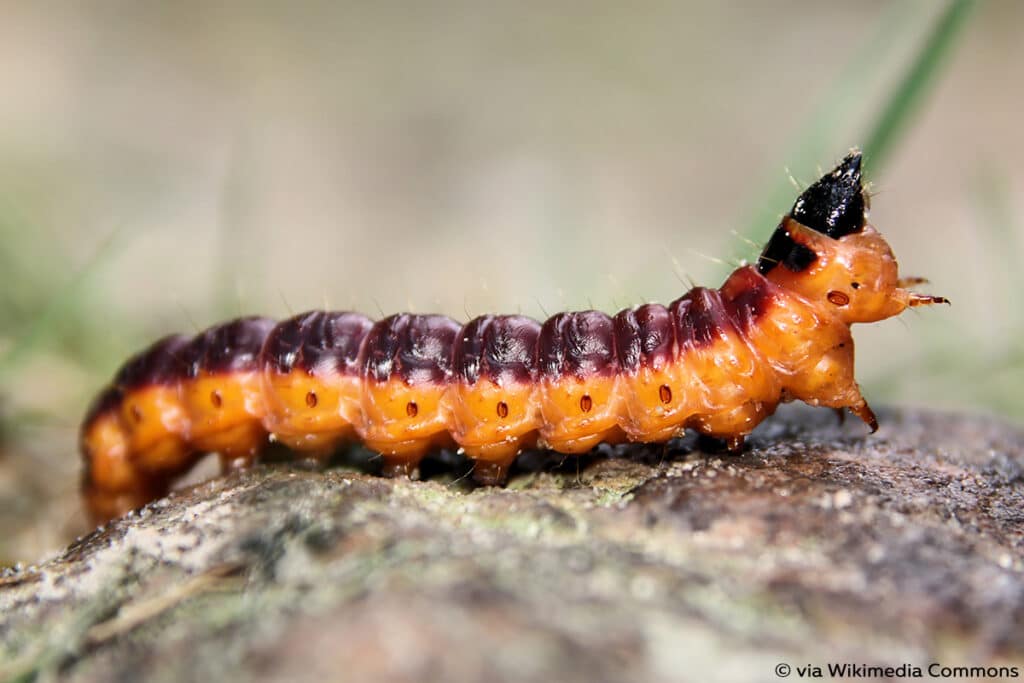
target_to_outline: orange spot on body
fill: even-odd
[[[265,410],[263,425],[266,430],[274,434],[276,440],[291,448],[315,455],[328,453],[343,440],[354,436],[354,425],[361,420],[360,397],[360,382],[358,377],[333,373],[310,374],[306,369],[296,369],[282,374],[271,369],[262,373],[261,393]]]
[[[228,457],[253,454],[259,450],[267,436],[261,421],[263,415],[262,398],[258,372],[239,372],[234,373],[204,373],[181,383],[181,400],[189,421],[188,437],[193,448],[200,451],[217,452]]]
[[[541,428],[541,437],[548,448],[566,453],[579,453],[587,451],[603,441],[610,442],[620,442],[624,437],[618,425],[623,407],[621,403],[617,377],[596,375],[585,379],[569,376],[544,381],[540,407],[544,423]]]
[[[403,455],[417,460],[434,446],[452,443],[447,427],[448,410],[441,404],[447,387],[442,383],[427,382],[410,385],[398,377],[382,382],[369,381],[363,384],[361,394],[362,417],[356,426],[357,432],[367,446],[385,455]]]
[[[456,443],[463,448],[467,456],[478,461],[508,464],[522,448],[533,446],[541,419],[533,388],[530,383],[507,382],[500,385],[489,379],[481,378],[473,384],[458,382],[448,388],[445,398],[450,417],[449,428]]]

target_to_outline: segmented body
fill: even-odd
[[[812,404],[851,409],[871,424],[874,419],[854,380],[851,325],[859,304],[874,301],[865,295],[885,289],[883,318],[913,304],[912,295],[896,288],[896,264],[882,238],[860,217],[855,230],[836,236],[814,224],[816,216],[798,210],[800,199],[756,265],[738,268],[719,289],[696,288],[669,305],[647,304],[611,316],[595,311],[560,313],[541,323],[526,317],[486,315],[462,324],[444,316],[399,314],[374,322],[356,313],[311,311],[278,323],[253,316],[218,325],[194,337],[168,336],[128,361],[90,409],[82,427],[86,501],[95,519],[108,519],[159,496],[205,452],[218,452],[227,468],[250,464],[271,438],[307,455],[322,456],[354,438],[382,454],[388,474],[411,473],[429,449],[456,445],[475,461],[476,478],[486,483],[502,483],[512,461],[522,449],[537,446],[564,453],[583,453],[601,442],[668,440],[688,428],[728,440],[733,448],[783,400],[801,399]],[[856,189],[860,198],[859,155],[856,159]],[[842,286],[830,284],[842,265]],[[817,185],[838,177],[843,165]],[[824,281],[828,295],[817,295]]]

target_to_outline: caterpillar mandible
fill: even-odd
[[[851,411],[876,431],[878,422],[855,381],[851,324],[889,319],[909,307],[948,301],[905,289],[923,278],[899,278],[897,263],[887,242],[866,219],[868,202],[862,181],[861,154],[856,150],[799,196],[766,245],[756,264],[738,267],[719,289],[696,287],[669,305],[645,304],[609,315],[596,311],[558,313],[542,323],[519,315],[485,315],[461,324],[445,316],[400,314],[375,322],[357,313],[313,311],[278,322],[255,316],[216,325],[194,337],[168,336],[127,361],[90,407],[81,429],[84,500],[94,520],[105,521],[159,497],[206,452],[218,452],[224,469],[250,466],[271,438],[313,458],[325,455],[345,441],[357,439],[383,456],[386,475],[412,475],[422,457],[432,448],[457,445],[474,463],[474,477],[483,484],[503,484],[512,461],[525,448],[539,447],[570,454],[586,452],[601,442],[663,442],[690,428],[726,440],[730,451],[740,451],[744,438],[784,400]]]

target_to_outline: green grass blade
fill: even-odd
[[[799,128],[800,135],[787,145],[786,163],[772,168],[765,184],[766,188],[751,205],[743,224],[748,227],[741,233],[754,242],[763,242],[774,228],[779,216],[793,201],[794,188],[782,172],[784,165],[797,174],[814,168],[824,159],[835,159],[847,150],[834,148],[840,129],[850,126],[845,114],[870,95],[873,84],[881,78],[903,36],[913,31],[924,5],[907,2],[894,4],[880,16],[870,36],[838,73],[824,93],[808,118]]]
[[[803,173],[825,160],[834,160],[846,152],[846,148],[836,148],[835,140],[845,129],[853,127],[844,118],[845,112],[855,109],[857,103],[871,97],[871,92],[892,62],[895,49],[920,21],[921,12],[930,7],[930,3],[896,3],[881,16],[874,31],[838,75],[807,122],[800,127],[801,135],[788,147],[793,151],[786,157],[792,170]],[[917,113],[930,85],[934,82],[954,44],[968,22],[975,0],[951,0],[915,54],[905,74],[877,109],[863,148],[870,161],[872,173],[876,173],[904,132],[913,115]],[[748,212],[747,229],[742,233],[752,241],[763,242],[775,226],[779,213],[787,208],[793,198],[793,187],[776,169],[766,191]]]
[[[921,47],[903,78],[897,83],[871,128],[864,145],[864,152],[873,169],[881,167],[892,148],[899,139],[913,116],[919,109],[925,95],[936,78],[952,49],[956,38],[962,34],[973,9],[976,4],[975,0],[952,0]]]
[[[121,230],[115,230],[100,246],[85,265],[81,268],[61,287],[54,293],[28,327],[0,357],[0,380],[5,379],[47,336],[58,323],[74,314],[79,296],[84,290],[84,286],[91,276],[102,270],[102,266],[118,251],[117,245]]]

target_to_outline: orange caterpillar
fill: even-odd
[[[564,453],[582,453],[602,442],[661,442],[680,435],[687,427],[724,440],[737,452],[748,434],[783,401],[796,400],[853,412],[875,430],[878,425],[854,378],[854,350],[850,324],[888,319],[909,307],[947,301],[903,289],[922,279],[899,279],[896,260],[884,238],[867,222],[860,153],[854,152],[801,195],[768,242],[756,265],[737,268],[719,289],[696,288],[668,306],[649,304],[621,311],[613,317],[594,311],[557,314],[543,323],[519,316],[482,316],[462,325],[444,316],[399,314],[375,323],[355,313],[311,312],[280,322],[248,317],[214,327],[194,337],[169,336],[129,360],[90,408],[81,430],[85,502],[96,521],[110,519],[160,496],[206,452],[219,452],[224,469],[250,466],[270,438],[310,456],[322,457],[347,440],[357,439],[382,454],[387,475],[411,475],[427,450],[456,444],[474,463],[474,476],[484,484],[502,484],[512,461],[524,448],[541,447]]]

